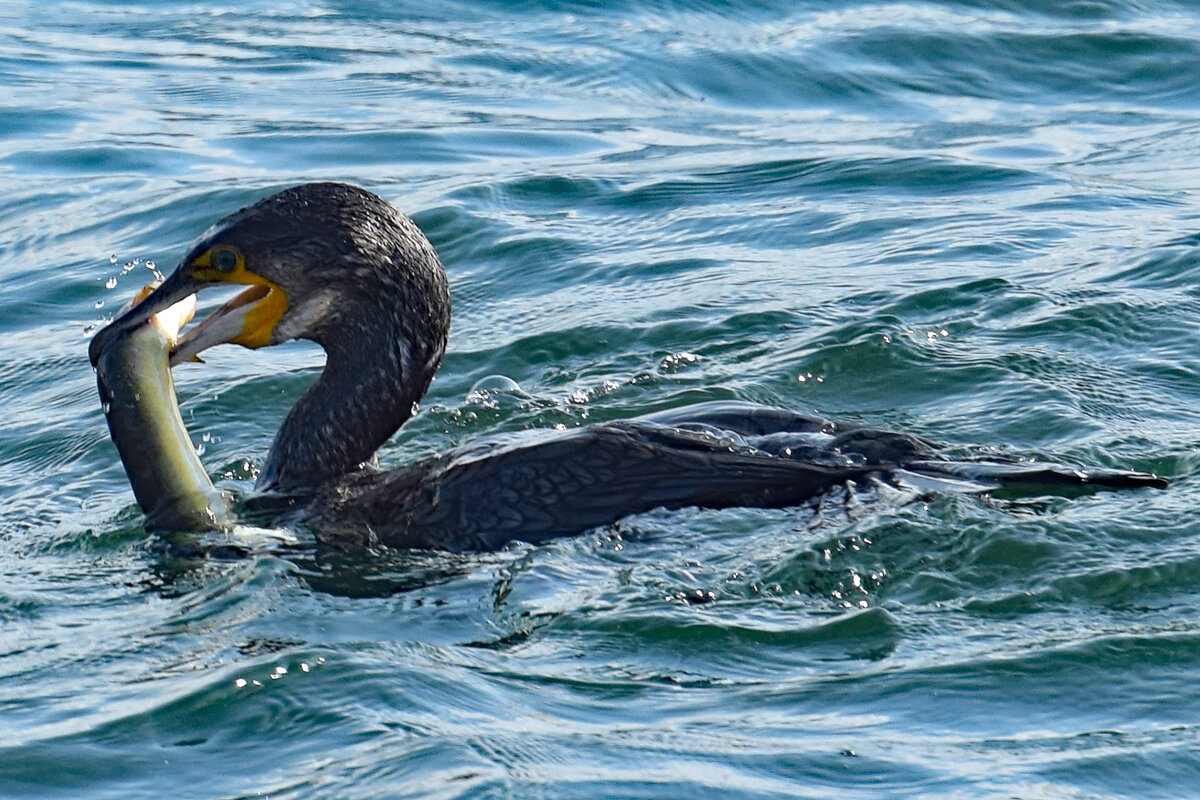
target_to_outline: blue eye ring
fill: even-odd
[[[222,247],[213,249],[210,258],[210,263],[212,267],[221,272],[229,273],[236,269],[241,259],[237,251],[230,248]]]

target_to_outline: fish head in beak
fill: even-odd
[[[225,285],[246,287],[176,342],[171,355],[172,365],[191,359],[207,348],[226,342],[257,348],[284,341],[276,336],[275,329],[288,308],[287,294],[276,283],[246,267],[246,260],[241,251],[231,245],[215,245],[199,250],[195,248],[173,273],[146,297],[119,316],[94,336],[89,348],[89,357],[94,366],[105,346],[116,337],[145,323],[158,313],[207,288]]]

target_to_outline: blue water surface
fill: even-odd
[[[0,2],[0,392],[0,798],[883,798],[1174,798],[1200,795],[1200,453],[1200,11],[1183,0],[832,2],[689,0],[594,2]],[[804,509],[653,512],[578,537],[473,557],[407,552],[323,553],[289,531],[263,531],[251,557],[199,560],[165,550],[145,528],[106,430],[86,352],[89,336],[156,270],[167,271],[214,219],[280,188],[313,179],[357,182],[394,202],[424,227],[450,272],[455,310],[449,353],[420,413],[379,453],[385,465],[444,450],[487,433],[584,424],[725,397],[770,403],[1020,456],[1159,472],[1171,488],[1056,496],[934,496],[912,503],[842,492]],[[224,347],[174,371],[184,415],[208,471],[228,490],[247,495],[280,420],[324,363],[319,348],[296,343],[255,352]],[[471,393],[477,380],[501,374],[522,391]]]

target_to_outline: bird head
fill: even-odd
[[[283,190],[222,219],[198,237],[173,273],[148,297],[95,336],[89,351],[93,364],[108,338],[134,327],[189,295],[214,287],[240,287],[236,295],[177,341],[170,359],[174,365],[218,344],[232,343],[256,349],[303,337],[323,345],[351,309],[385,295],[405,300],[405,293],[418,294],[412,284],[430,280],[439,295],[444,294],[448,325],[448,297],[444,272],[431,245],[414,223],[381,198],[365,190],[343,183],[314,183]]]

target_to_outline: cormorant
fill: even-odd
[[[95,336],[89,349],[93,365],[108,341],[193,293],[212,286],[236,284],[247,288],[175,343],[172,365],[225,341],[256,349],[299,338],[318,342],[328,355],[324,370],[284,419],[256,483],[266,509],[296,515],[321,538],[395,546],[458,550],[496,549],[515,539],[531,542],[590,529],[654,507],[794,506],[849,481],[870,477],[979,491],[1007,482],[1119,487],[1166,486],[1155,474],[1017,462],[952,460],[935,443],[914,436],[843,424],[782,409],[737,402],[708,403],[648,416],[514,438],[492,438],[386,472],[371,467],[376,450],[410,417],[437,370],[447,343],[451,306],[447,275],[431,244],[415,223],[377,195],[344,183],[311,183],[281,191],[220,220],[197,239],[174,272],[149,297]]]

